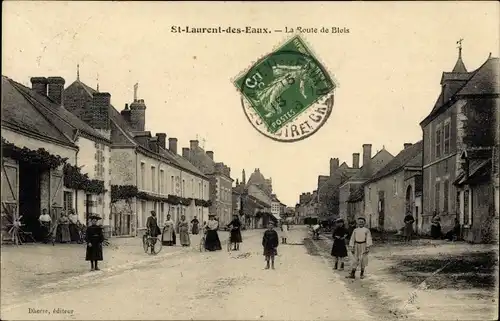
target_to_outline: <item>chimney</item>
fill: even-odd
[[[406,149],[411,146],[412,146],[412,143],[404,143],[404,149]]]
[[[138,99],[140,100],[135,101],[131,104],[130,105],[130,125],[134,131],[144,131],[145,129],[145,114],[146,106],[143,99]]]
[[[169,138],[169,149],[173,154],[177,154],[177,145],[178,139],[176,138]]]
[[[122,117],[129,123],[131,122],[131,111],[128,104],[125,104],[125,108],[121,112]]]
[[[43,77],[32,77],[30,80],[32,84],[32,90],[43,96],[47,96],[47,86],[48,82],[47,78]]]
[[[96,129],[110,130],[110,120],[109,116],[110,102],[111,96],[109,93],[101,92],[94,93],[92,98],[91,113],[91,120],[89,125]]]
[[[246,184],[246,176],[244,168],[242,171],[242,183],[245,184]]]
[[[330,176],[334,176],[337,171],[339,167],[339,159],[337,158],[331,158],[330,161]]]
[[[49,77],[47,78],[48,84],[48,97],[52,100],[58,105],[62,105],[62,100],[64,89],[65,80],[61,77]]]
[[[187,159],[189,159],[190,149],[188,148],[182,148],[182,157],[183,157]]]
[[[211,160],[214,160],[214,152],[212,151],[206,151],[207,156],[210,157]]]
[[[372,145],[370,144],[363,144],[363,170],[365,174],[365,176],[371,176],[371,169]]]
[[[199,145],[199,141],[197,140],[190,140],[190,149],[194,151],[196,151],[196,149],[197,149]]]
[[[157,153],[159,152],[159,144],[158,137],[156,136],[152,137],[151,136],[148,140],[148,145],[149,149]]]
[[[156,133],[155,137],[156,136],[158,140],[158,146],[164,149],[166,149],[167,135],[168,134],[162,133]]]
[[[352,167],[355,169],[359,169],[359,165],[360,155],[359,153],[353,153],[353,160]]]

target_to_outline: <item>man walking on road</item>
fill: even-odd
[[[151,215],[147,219],[146,225],[148,230],[149,236],[153,238],[150,239],[151,243],[151,252],[153,255],[154,251],[154,247],[157,240],[157,236],[161,234],[161,232],[157,222],[156,214],[155,210],[151,211]]]
[[[365,268],[368,263],[368,255],[369,249],[372,245],[372,240],[371,233],[369,229],[365,227],[365,219],[361,216],[358,220],[358,227],[354,229],[354,230],[351,236],[349,246],[351,251],[354,256],[352,269],[350,274],[347,278],[355,279],[355,273],[358,266],[361,266],[360,277],[362,280],[364,277]]]

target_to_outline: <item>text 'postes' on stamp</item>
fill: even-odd
[[[318,104],[324,104],[328,95],[332,95],[336,86],[327,72],[314,56],[300,36],[295,36],[283,45],[254,64],[248,71],[243,73],[233,82],[243,97],[244,110],[254,127],[264,125],[266,133],[262,132],[262,128],[257,128],[261,133],[278,141],[294,141],[302,139],[311,135],[326,121],[328,117],[323,117],[323,122],[314,125],[308,123],[302,124],[303,119],[308,118]],[[282,137],[282,129],[288,133],[287,124],[292,132],[302,125],[310,128],[308,132],[289,139]],[[261,121],[255,124],[251,119],[255,116]],[[251,108],[245,108],[246,103]],[[254,114],[249,118],[249,113]]]

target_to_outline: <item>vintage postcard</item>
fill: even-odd
[[[498,320],[498,261],[500,166],[500,5],[495,1],[459,2],[320,2],[7,1],[3,3],[1,114],[1,320]]]

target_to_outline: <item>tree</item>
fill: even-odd
[[[469,147],[490,147],[494,145],[494,134],[495,136],[494,125],[495,122],[494,117],[496,108],[495,99],[482,97],[480,98],[474,98],[468,99],[467,103],[465,106],[465,114],[467,119],[464,125],[464,142]]]

